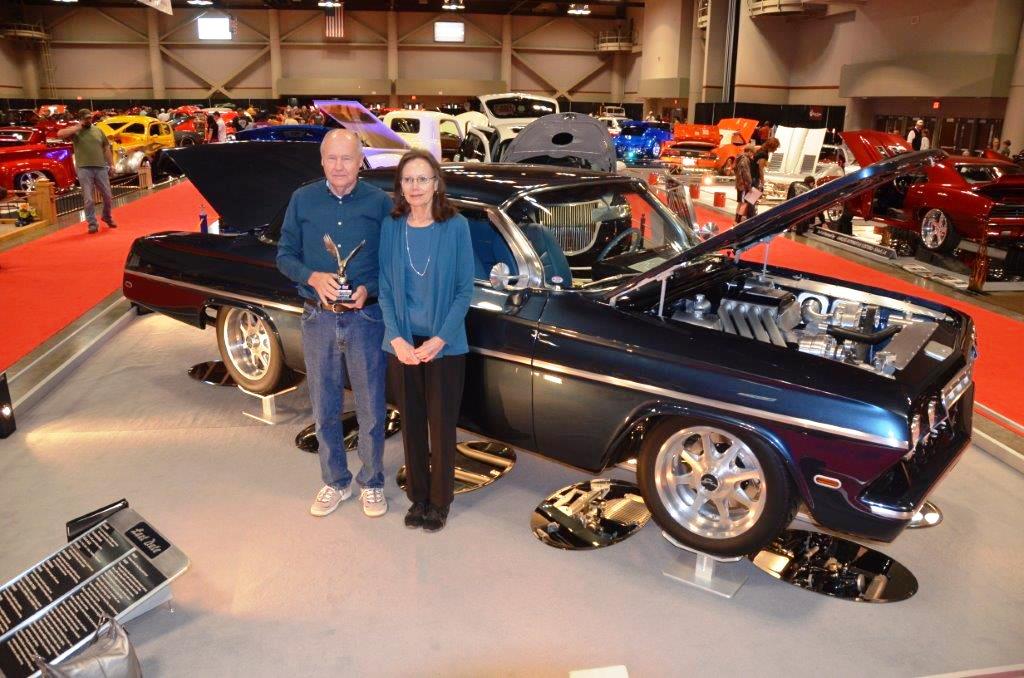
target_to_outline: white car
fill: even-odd
[[[621,131],[623,122],[626,121],[626,118],[614,117],[601,115],[597,119],[605,124],[611,136],[617,136]]]
[[[499,162],[505,149],[511,141],[524,127],[540,117],[559,112],[557,100],[547,96],[519,93],[479,95],[480,110],[460,114],[457,118],[465,124],[464,140],[455,157],[457,161]]]
[[[386,113],[382,123],[413,147],[427,150],[440,162],[451,160],[455,157],[463,141],[465,134],[463,123],[455,116],[435,111],[411,110],[397,110]]]

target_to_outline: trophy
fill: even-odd
[[[329,235],[325,234],[323,240],[326,249],[330,253],[337,259],[338,267],[338,271],[337,276],[340,287],[337,297],[337,301],[343,303],[349,303],[352,301],[353,291],[351,284],[346,275],[346,270],[349,262],[361,249],[365,244],[365,240],[361,241],[346,257],[342,258],[336,244]]]

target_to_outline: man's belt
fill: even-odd
[[[329,304],[318,301],[317,303],[305,299],[304,304],[309,307],[321,309],[335,313],[344,313],[361,309],[346,306],[341,302],[336,301]],[[362,308],[365,308],[377,303],[377,297],[372,296],[366,298]]]

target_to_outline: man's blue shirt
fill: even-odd
[[[392,202],[388,195],[373,185],[358,181],[351,192],[339,198],[330,189],[325,180],[303,186],[294,192],[286,211],[278,245],[277,266],[282,273],[297,283],[300,294],[309,300],[318,301],[317,293],[306,283],[314,271],[337,273],[337,260],[325,249],[323,235],[330,235],[336,244],[342,257],[347,256],[362,240],[366,241],[362,250],[353,257],[347,268],[347,276],[354,290],[360,285],[365,286],[370,297],[378,295],[380,226],[392,208]]]

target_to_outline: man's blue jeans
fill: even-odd
[[[77,173],[82,193],[85,218],[90,228],[94,229],[98,227],[95,210],[94,193],[94,187],[99,189],[102,202],[102,219],[108,224],[113,223],[112,214],[113,198],[107,169],[98,167],[78,167]]]
[[[338,489],[348,486],[353,478],[347,463],[341,418],[347,376],[354,396],[359,432],[358,452],[362,465],[356,480],[360,488],[382,488],[384,484],[383,453],[386,407],[385,402],[386,358],[382,348],[384,325],[380,307],[374,304],[361,310],[337,313],[306,305],[302,318],[302,337],[307,380],[315,421],[323,483]]]

